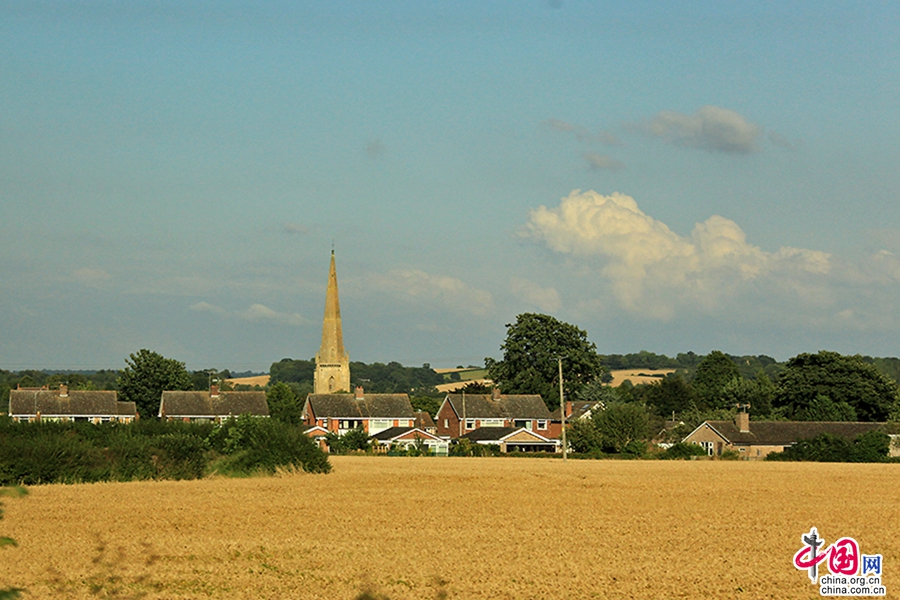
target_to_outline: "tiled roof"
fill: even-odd
[[[415,413],[416,419],[416,427],[421,429],[436,428],[435,422],[429,413],[425,411],[418,411]]]
[[[572,415],[567,416],[567,420],[572,420],[582,418],[586,413],[594,408],[599,403],[596,401],[576,401],[572,403]],[[561,419],[559,406],[551,414],[551,419],[555,421],[560,421]]]
[[[35,415],[39,412],[43,416],[95,416],[116,417],[122,415],[135,415],[134,403],[117,402],[117,392],[113,391],[81,390],[70,390],[66,396],[60,396],[59,390],[26,389],[26,390],[10,390],[9,414],[17,416]]]
[[[782,446],[793,444],[799,440],[812,438],[824,433],[851,439],[863,433],[878,429],[886,429],[887,424],[868,422],[848,422],[760,421],[750,421],[749,426],[750,432],[741,432],[733,421],[707,421],[706,423],[733,444],[744,444]]]
[[[392,427],[381,431],[371,436],[369,438],[378,441],[389,441],[413,431],[418,431],[417,436],[426,439],[439,439],[438,437],[428,433],[418,428],[410,427]]]
[[[259,391],[247,391],[243,392],[227,391],[221,391],[218,396],[211,396],[209,391],[163,391],[161,401],[160,416],[171,417],[226,417],[231,415],[236,416],[243,414],[248,414],[256,416],[268,416],[269,412],[265,392]]]
[[[415,412],[412,407],[407,394],[378,394],[368,393],[363,395],[363,399],[356,399],[354,394],[308,394],[307,399],[307,409],[311,408],[316,418],[415,418]]]
[[[499,399],[494,400],[490,394],[449,394],[446,398],[460,418],[479,419],[504,418],[511,419],[550,419],[550,413],[540,395],[500,395]]]

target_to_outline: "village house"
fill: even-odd
[[[547,438],[532,430],[522,427],[482,427],[470,431],[459,438],[483,445],[497,445],[502,453],[513,452],[556,452],[561,451],[561,443],[557,440]]]
[[[566,423],[576,420],[589,420],[595,411],[603,409],[603,403],[596,401],[566,401]],[[557,407],[551,414],[551,419],[548,437],[557,438],[561,436],[562,426],[562,421],[560,407]]]
[[[825,433],[849,439],[873,430],[886,430],[886,423],[861,422],[783,421],[750,421],[748,412],[738,412],[734,421],[705,421],[681,441],[696,444],[703,447],[710,456],[719,456],[726,451],[738,452],[741,457],[747,459],[764,459],[769,453],[782,451],[803,439],[809,439]],[[892,443],[891,456],[897,455],[897,447]],[[898,436],[892,435],[892,441]]]
[[[376,451],[386,452],[393,446],[398,446],[407,449],[411,446],[421,445],[428,449],[431,454],[442,456],[447,456],[449,452],[449,441],[416,427],[391,427],[370,436],[370,440],[374,443]]]
[[[265,391],[220,391],[219,386],[212,384],[209,391],[163,391],[158,416],[164,420],[200,421],[211,421],[220,422],[230,417],[245,415],[268,418],[269,414]]]
[[[491,394],[448,394],[442,403],[436,417],[437,434],[442,437],[456,438],[476,429],[496,427],[505,427],[522,428],[535,431],[543,436],[549,435],[551,415],[540,395],[505,395],[495,388]]]
[[[426,411],[416,411],[415,414],[416,419],[415,423],[415,427],[433,435],[437,435],[437,427],[431,415]]]
[[[137,418],[135,402],[118,401],[116,391],[81,390],[69,390],[67,385],[61,384],[57,390],[50,390],[45,387],[39,388],[20,388],[10,391],[9,404],[9,415],[15,421],[85,421],[94,423],[113,422],[129,423]]]
[[[318,426],[329,432],[333,432],[342,435],[352,429],[361,428],[371,436],[392,427],[415,427],[416,416],[407,394],[365,393],[361,386],[357,386],[354,394],[318,394],[314,393],[307,396],[302,413],[304,423],[310,427]]]

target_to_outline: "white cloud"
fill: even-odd
[[[538,284],[523,278],[513,277],[510,281],[510,289],[514,296],[515,296],[524,302],[535,306],[544,312],[553,312],[557,311],[561,308],[562,304],[559,294],[555,288],[551,287],[546,288],[542,287]]]
[[[227,319],[237,319],[255,322],[270,322],[293,326],[301,326],[311,322],[298,313],[285,313],[276,311],[264,305],[256,303],[246,309],[238,311],[233,311],[202,301],[190,306],[190,310],[198,312],[208,312]]]
[[[607,155],[602,155],[595,153],[585,153],[583,157],[591,168],[599,170],[619,170],[623,168],[624,164]]]
[[[748,154],[758,150],[758,141],[763,132],[761,127],[752,123],[735,111],[715,106],[703,106],[693,116],[674,111],[661,111],[656,116],[640,125],[639,129],[652,136],[677,145],[735,154]]]
[[[740,291],[764,283],[785,293],[812,297],[821,296],[821,278],[833,269],[830,255],[817,251],[787,247],[770,254],[746,242],[746,233],[734,222],[721,216],[713,216],[696,225],[688,238],[678,235],[665,225],[642,212],[633,198],[616,192],[606,197],[593,191],[582,193],[576,189],[555,208],[540,207],[532,211],[521,235],[546,245],[552,251],[598,262],[599,274],[610,283],[612,291],[620,306],[628,310],[662,319],[672,318],[680,306],[715,312]]]
[[[485,315],[493,306],[493,299],[490,292],[473,288],[456,278],[429,274],[419,270],[397,269],[384,274],[372,274],[368,276],[368,287],[393,296],[406,302],[420,304],[430,304],[445,309],[472,313],[478,315]]]

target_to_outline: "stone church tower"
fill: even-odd
[[[314,383],[314,394],[322,394],[344,392],[350,392],[350,379],[349,356],[344,347],[343,342],[334,252],[332,249],[329,277],[326,294],[326,299],[321,346],[315,358],[316,365]]]

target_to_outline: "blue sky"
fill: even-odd
[[[145,347],[186,362],[189,367],[264,371],[282,357],[310,358],[318,348],[331,243],[335,243],[346,344],[353,360],[456,366],[498,355],[507,324],[523,311],[544,312],[584,328],[602,353],[711,351],[779,357],[823,349],[883,356],[900,356],[900,148],[900,5],[893,2],[763,2],[734,7],[712,2],[268,2],[186,2],[0,2],[0,368],[120,368],[128,354]]]

